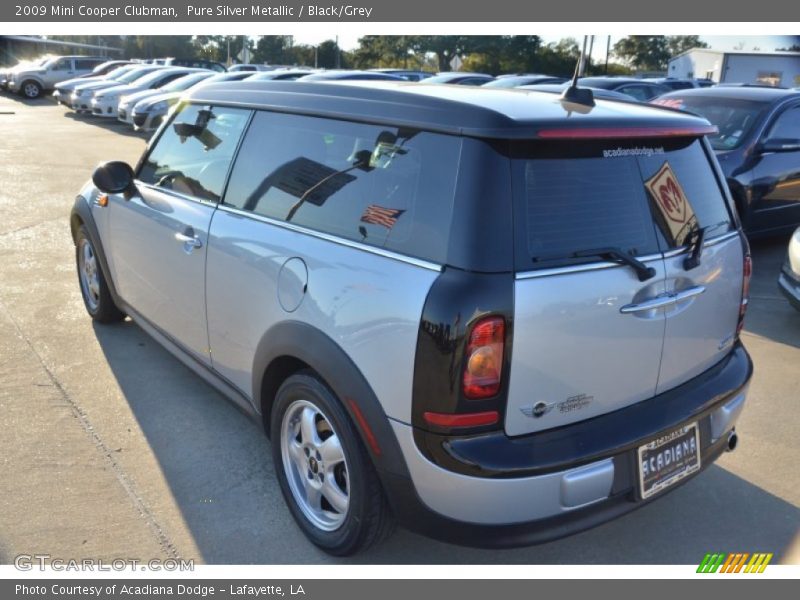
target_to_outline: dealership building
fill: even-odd
[[[669,61],[668,76],[675,78],[706,78],[718,83],[743,83],[760,84],[784,87],[800,87],[800,52],[779,52],[724,51],[701,48],[695,48],[677,55]]]

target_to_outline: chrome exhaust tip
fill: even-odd
[[[731,452],[735,450],[738,444],[738,435],[734,429],[729,434],[727,440],[726,451]]]

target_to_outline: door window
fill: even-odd
[[[247,110],[196,105],[188,105],[181,111],[164,131],[140,168],[138,179],[148,184],[198,199],[216,202],[220,200],[231,161],[250,114]]]
[[[778,116],[767,135],[767,139],[785,139],[800,140],[800,106],[795,106],[786,110]]]

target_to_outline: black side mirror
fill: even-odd
[[[765,141],[760,144],[759,149],[762,152],[789,152],[800,151],[800,139],[788,138],[773,138]]]
[[[92,175],[92,180],[95,186],[102,192],[114,194],[124,192],[132,187],[134,178],[133,169],[126,163],[122,161],[110,161],[97,166]]]

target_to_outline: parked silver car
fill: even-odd
[[[311,541],[334,555],[351,554],[387,536],[395,520],[431,537],[484,546],[530,544],[582,530],[652,502],[697,474],[738,443],[735,425],[744,405],[753,366],[739,336],[748,299],[750,256],[730,195],[705,135],[714,131],[706,120],[677,111],[599,99],[584,107],[543,93],[385,82],[240,82],[199,86],[189,93],[150,143],[135,170],[121,161],[100,164],[75,201],[71,217],[79,285],[88,314],[100,324],[131,318],[193,370],[263,425],[271,440],[274,473],[294,519]]]
[[[98,65],[107,61],[107,58],[82,56],[58,56],[50,59],[43,64],[29,68],[15,69],[10,74],[8,85],[10,91],[19,93],[30,100],[40,97],[44,91],[53,90],[57,83],[89,73]]]

